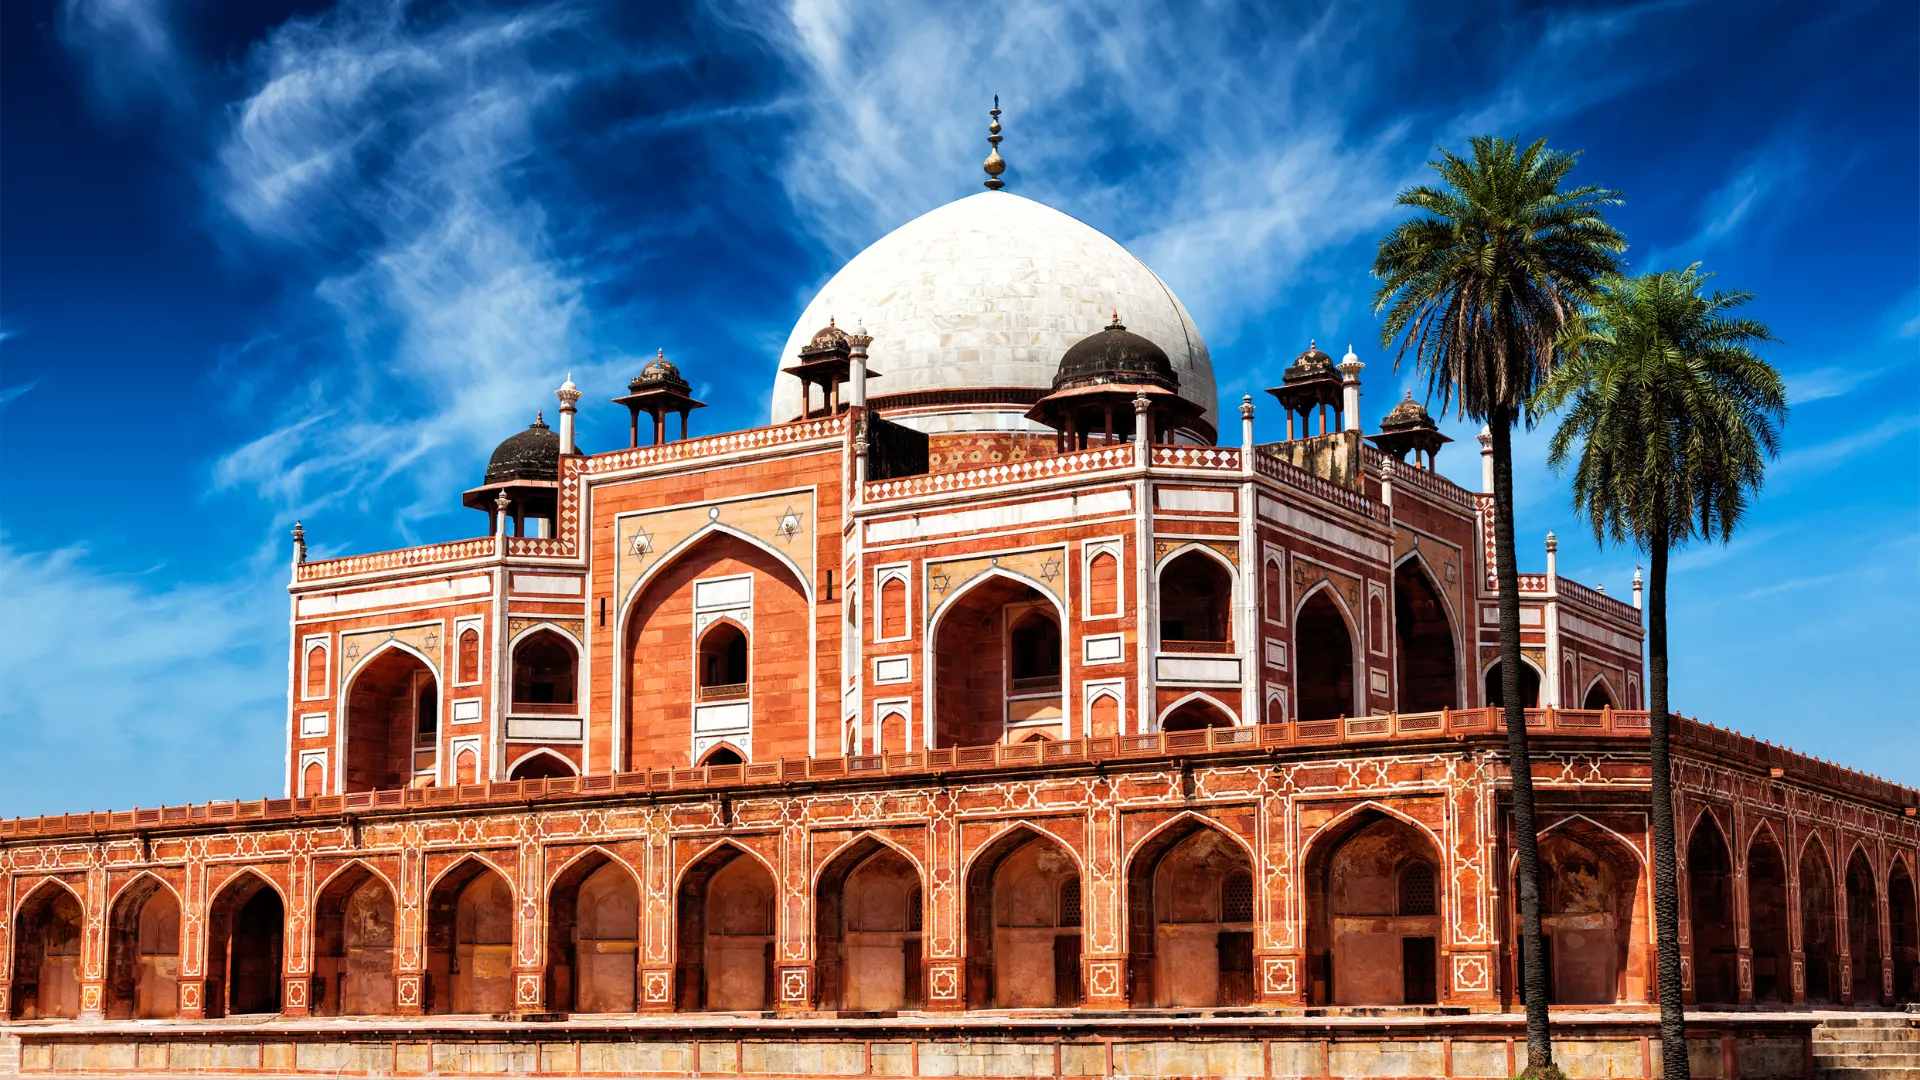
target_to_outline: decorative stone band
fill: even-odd
[[[978,469],[941,473],[932,473],[867,483],[864,496],[869,503],[902,499],[924,495],[985,488],[997,488],[1005,485],[1106,471],[1117,471],[1132,467],[1134,462],[1132,444],[1116,445],[1000,464]]]
[[[531,800],[593,798],[604,795],[712,790],[883,777],[976,772],[1081,763],[1165,760],[1211,754],[1223,755],[1461,738],[1505,739],[1502,710],[1477,709],[1370,716],[1063,741],[955,747],[874,755],[667,768],[625,773],[376,791],[298,799],[274,799],[0,820],[0,839],[131,833],[172,826],[338,818],[342,813],[525,803]],[[1670,730],[1674,744],[1779,770],[1782,775],[1899,809],[1920,806],[1920,792],[1732,732],[1675,715]],[[1527,711],[1527,725],[1532,735],[1645,740],[1648,729],[1647,712],[1542,709]]]
[[[493,537],[481,537],[467,540],[304,563],[298,567],[297,580],[303,582],[397,569],[455,563],[492,556],[494,549]]]

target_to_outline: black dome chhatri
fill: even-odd
[[[1283,374],[1283,383],[1294,383],[1304,379],[1320,377],[1332,377],[1336,375],[1333,359],[1327,354],[1317,349],[1317,342],[1310,341],[1309,349],[1300,354]]]
[[[1150,384],[1178,391],[1178,378],[1165,351],[1149,339],[1130,332],[1119,322],[1117,312],[1114,321],[1100,332],[1087,336],[1069,347],[1063,356],[1053,382],[1053,391],[1058,391],[1109,383]]]
[[[1437,425],[1422,404],[1413,400],[1409,390],[1405,399],[1386,414],[1380,424],[1382,432],[1391,432],[1418,429],[1435,429]]]
[[[492,485],[517,480],[534,480],[557,481],[559,476],[560,441],[557,433],[545,425],[542,417],[538,417],[528,429],[511,436],[498,445],[490,458],[483,485]]]

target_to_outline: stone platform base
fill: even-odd
[[[206,1076],[691,1076],[774,1080],[791,1077],[1078,1077],[1497,1078],[1513,1076],[1525,1062],[1524,1018],[1518,1014],[1351,1016],[1291,1014],[973,1013],[963,1017],[920,1015],[859,1019],[742,1016],[582,1017],[538,1025],[481,1018],[290,1020],[244,1017],[212,1022],[35,1022],[0,1025],[0,1075],[117,1077]],[[1811,1034],[1820,1014],[1704,1014],[1688,1019],[1693,1076],[1721,1080],[1779,1080],[1812,1076]],[[1554,1018],[1555,1060],[1571,1078],[1649,1078],[1661,1075],[1656,1015],[1638,1012],[1579,1014]]]

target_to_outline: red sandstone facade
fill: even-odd
[[[765,428],[586,455],[572,452],[569,383],[553,465],[495,473],[467,499],[492,511],[489,537],[316,562],[295,541],[285,799],[0,821],[0,1018],[833,1011],[837,1012],[1425,1005],[1513,1009],[1516,959],[1505,733],[1486,693],[1497,684],[1490,499],[1364,444],[1355,381],[1345,429],[1256,445],[1248,402],[1237,446],[1215,446],[1155,422],[1144,390],[1103,431],[1013,432],[887,432],[967,401],[924,393],[837,402]],[[1685,986],[1698,1004],[1888,1003],[1916,998],[1916,792],[1705,725],[1677,720],[1675,776],[1683,866]],[[1654,990],[1639,610],[1555,574],[1549,542],[1546,573],[1520,575],[1555,1006],[1644,1006]]]

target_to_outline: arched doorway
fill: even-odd
[[[1538,708],[1541,679],[1540,672],[1524,659],[1520,667],[1520,698],[1524,708]],[[1484,699],[1488,708],[1505,708],[1501,662],[1496,661],[1486,669],[1484,677]]]
[[[1687,873],[1695,1002],[1703,1004],[1737,1004],[1738,992],[1732,861],[1724,835],[1711,814],[1702,814],[1694,827],[1687,851]]]
[[[1165,564],[1159,572],[1159,612],[1160,648],[1168,652],[1229,652],[1232,645],[1233,572],[1217,558],[1199,550],[1188,550]]]
[[[1800,912],[1805,973],[1805,1000],[1810,1003],[1830,1004],[1838,1000],[1839,975],[1836,924],[1837,907],[1833,869],[1822,842],[1816,835],[1808,840],[1799,865]]]
[[[1367,808],[1312,839],[1306,865],[1310,995],[1315,1004],[1360,1005],[1438,1004],[1438,947],[1442,932],[1442,866],[1437,848],[1422,830],[1380,811]]]
[[[114,902],[109,918],[108,967],[106,1013],[110,1019],[159,1019],[177,1016],[181,909],[175,894],[155,877],[143,876],[124,888]]]
[[[678,1004],[682,1010],[759,1011],[774,1007],[774,960],[776,893],[774,877],[760,860],[727,843],[707,852],[687,870],[679,885],[677,905],[677,948]]]
[[[1395,570],[1395,626],[1397,650],[1398,708],[1401,712],[1435,711],[1459,707],[1456,648],[1454,631],[1443,600],[1417,557],[1408,557]]]
[[[1784,856],[1770,832],[1757,833],[1750,845],[1747,860],[1747,880],[1750,948],[1752,957],[1753,996],[1756,1002],[1779,1003],[1792,1001],[1789,928],[1788,879]]]
[[[1585,710],[1598,711],[1605,709],[1618,707],[1605,679],[1596,678],[1586,691],[1581,708]]]
[[[603,853],[593,850],[571,863],[555,881],[549,894],[547,969],[548,1007],[556,1012],[627,1013],[636,1010],[640,930],[640,902],[637,881],[630,870]]]
[[[738,624],[729,620],[719,620],[710,625],[702,635],[699,644],[699,682],[702,701],[746,696],[748,692],[749,650],[747,635]]]
[[[572,642],[554,630],[542,628],[526,635],[515,644],[513,654],[511,699],[513,712],[573,715],[578,712],[577,693],[578,653]]]
[[[438,719],[438,687],[431,669],[420,658],[398,647],[387,648],[353,674],[347,696],[346,743],[346,768],[343,781],[346,793],[407,787],[419,776],[430,778],[435,766]]]
[[[1542,920],[1550,1003],[1566,1005],[1612,1004],[1646,998],[1647,973],[1631,945],[1646,936],[1646,914],[1640,906],[1640,863],[1613,835],[1585,820],[1574,820],[1542,834],[1538,843]],[[1510,912],[1511,941],[1522,942],[1516,869],[1510,894],[1514,899]],[[1516,966],[1514,986],[1522,985]]]
[[[1301,721],[1323,720],[1355,714],[1354,640],[1347,621],[1327,587],[1314,591],[1300,607],[1295,617],[1295,659],[1298,685],[1296,718]]]
[[[1894,974],[1894,1004],[1908,1004],[1920,1000],[1920,906],[1916,905],[1915,883],[1905,858],[1895,860],[1889,876],[1888,895]]]
[[[394,966],[395,914],[394,896],[386,881],[363,865],[353,864],[337,873],[316,898],[314,912],[314,987],[310,1007],[315,1015],[391,1015],[396,1009]]]
[[[513,949],[515,900],[507,878],[479,859],[468,858],[440,877],[430,892],[427,922],[427,1012],[439,1014],[501,1014],[509,1012],[513,1003]]]
[[[1848,922],[1848,949],[1851,971],[1851,1005],[1879,1003],[1882,996],[1882,962],[1878,902],[1876,884],[1871,865],[1862,849],[1856,847],[1848,863],[1845,881]]]
[[[1075,1006],[1081,1002],[1081,879],[1078,864],[1058,841],[1019,825],[995,840],[976,856],[966,878],[966,941],[967,1003],[974,1008],[1041,1008]]]
[[[260,876],[244,872],[224,886],[209,907],[206,973],[206,1004],[209,1017],[280,1012],[284,937],[284,905],[279,893]]]
[[[571,764],[557,754],[550,751],[533,752],[518,761],[511,769],[508,777],[509,781],[540,779],[550,779],[571,777],[578,775]]]
[[[1065,715],[1060,678],[1060,613],[1047,596],[1027,583],[996,573],[979,580],[940,611],[934,633],[934,747],[985,745],[1010,737],[1016,740],[1037,727],[1058,736]]]
[[[45,881],[18,908],[14,922],[14,948],[11,999],[13,1017],[20,1020],[78,1017],[80,1001],[80,957],[84,920],[82,906],[76,895],[61,882]]]
[[[658,565],[629,605],[623,637],[621,769],[685,766],[698,760],[715,741],[729,741],[756,761],[809,756],[809,679],[797,676],[794,664],[807,665],[812,633],[807,590],[792,566],[769,549],[716,527]]]
[[[818,1002],[822,1008],[871,1012],[921,1008],[924,1004],[923,965],[923,902],[921,878],[915,865],[898,851],[868,836],[839,853],[820,876],[815,906]]]
[[[1129,999],[1135,1007],[1209,1007],[1251,1004],[1255,994],[1253,970],[1254,895],[1252,869],[1243,845],[1216,828],[1190,818],[1158,833],[1137,851],[1128,870]]]
[[[1167,714],[1161,723],[1161,730],[1167,732],[1202,730],[1208,728],[1229,728],[1234,726],[1233,717],[1227,713],[1215,702],[1203,697],[1195,697],[1180,704]]]

